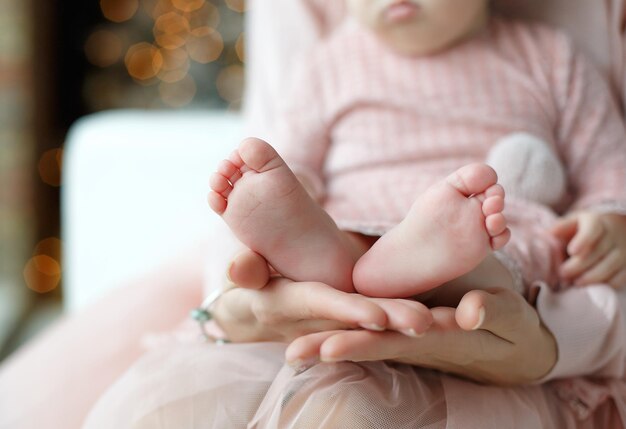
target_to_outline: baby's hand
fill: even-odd
[[[561,265],[559,272],[561,279],[572,282],[575,286],[583,286],[601,283],[608,284],[616,288],[626,286],[626,216],[610,214],[601,214],[590,212],[580,212],[560,220],[552,231],[556,237],[567,243],[567,248],[568,259]]]

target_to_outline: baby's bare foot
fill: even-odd
[[[430,188],[415,201],[406,218],[377,241],[374,245],[356,264],[353,277],[356,290],[366,295],[380,297],[409,297],[429,290],[471,271],[493,250],[497,250],[505,245],[511,235],[502,212],[504,205],[504,189],[496,184],[497,176],[494,170],[483,164],[472,164],[458,170],[446,179]]]
[[[319,281],[345,291],[352,291],[352,270],[355,258],[349,250],[350,242],[326,213],[309,195],[282,159],[270,145],[261,140],[251,138],[243,141],[230,157],[219,165],[218,170],[211,178],[209,200],[210,207],[223,218],[240,241],[264,257],[282,275],[297,281]]]

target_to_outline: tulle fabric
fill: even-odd
[[[591,418],[582,421],[561,401],[550,385],[509,388],[486,386],[436,372],[407,365],[382,362],[318,364],[300,373],[284,363],[285,344],[265,343],[216,345],[178,336],[154,347],[105,393],[87,418],[84,427],[88,429],[141,429],[308,428],[416,428],[433,429],[456,428],[572,428],[617,427],[604,425],[618,422],[615,411],[607,401]]]
[[[412,366],[387,364],[382,362],[362,363],[318,364],[299,374],[284,362],[285,344],[269,343],[216,345],[198,342],[160,346],[148,353],[100,399],[86,421],[84,428],[204,428],[414,428],[445,429],[446,403],[440,379],[434,372],[424,370],[419,377]]]

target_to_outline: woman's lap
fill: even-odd
[[[401,364],[390,364],[382,362],[319,364],[297,375],[289,366],[283,364],[284,345],[276,343],[222,345],[182,344],[166,346],[148,353],[102,397],[88,419],[87,429],[105,427],[128,428],[168,427],[179,428],[267,427],[328,428],[354,427],[363,428],[465,428],[469,427],[578,428],[594,427],[591,422],[579,422],[560,400],[549,385],[511,388],[485,386],[438,373]],[[612,417],[608,407],[594,418],[605,421]]]

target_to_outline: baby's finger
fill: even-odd
[[[609,283],[613,288],[617,289],[621,289],[626,287],[626,268],[624,268],[616,274],[609,282]]]
[[[574,286],[584,286],[592,284],[607,283],[623,266],[620,249],[614,249],[590,269],[588,270],[574,281]]]
[[[575,234],[576,234],[578,222],[576,217],[568,217],[563,219],[559,219],[551,229],[551,232],[560,239],[568,243]]]
[[[430,310],[424,305],[416,301],[401,299],[384,299],[372,298],[372,300],[380,306],[386,312],[388,319],[387,329],[398,331],[410,337],[418,337],[422,335],[429,329],[433,322],[433,316]]]
[[[578,218],[578,228],[575,235],[567,246],[567,250],[570,255],[576,255],[583,256],[590,252],[596,242],[602,238],[606,231],[603,224],[595,214],[580,214]]]
[[[563,263],[559,269],[560,276],[565,279],[571,279],[579,276],[603,258],[610,251],[614,248],[613,238],[606,233],[600,241],[588,255],[583,257],[579,256],[572,256]]]

